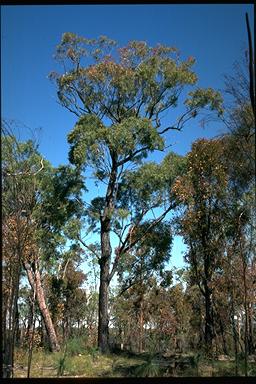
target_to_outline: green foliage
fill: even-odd
[[[85,164],[99,168],[104,165],[104,160],[106,155],[107,147],[111,153],[117,153],[121,160],[133,153],[139,147],[146,147],[147,150],[162,150],[164,145],[164,141],[159,135],[149,119],[134,117],[129,117],[118,124],[114,124],[109,127],[103,125],[99,118],[93,115],[87,115],[80,118],[75,127],[68,136],[68,140],[71,145],[69,157],[70,161],[78,166]],[[133,157],[132,161],[138,161],[142,155]],[[100,174],[103,178],[104,173]]]
[[[81,91],[79,98],[84,104],[83,108],[87,111],[102,112],[108,117],[115,116],[126,117],[130,114],[136,112],[135,105],[139,106],[142,98],[145,111],[149,113],[155,108],[159,113],[168,106],[175,105],[178,90],[187,84],[194,84],[197,79],[191,68],[195,59],[189,58],[181,63],[176,48],[162,46],[150,47],[144,42],[131,41],[128,45],[117,50],[113,55],[109,54],[117,43],[105,38],[90,40],[69,33],[64,35],[61,43],[57,48],[57,58],[67,61],[67,67],[72,69],[64,75],[51,74],[51,78],[56,79],[59,90],[59,98],[64,105],[73,107],[71,99],[73,95],[77,96],[76,92],[72,85],[75,84]],[[94,64],[82,66],[82,59],[87,57],[93,58]],[[114,96],[110,105],[109,101],[110,95]],[[122,100],[122,105],[118,104],[118,99]],[[101,106],[97,105],[101,100]],[[116,62],[113,57],[117,57]]]
[[[10,216],[16,212],[22,212],[27,217],[31,217],[37,202],[36,199],[36,192],[40,187],[44,174],[47,174],[50,170],[50,166],[49,162],[41,158],[34,143],[30,140],[26,142],[19,142],[14,136],[8,135],[4,135],[2,138],[2,158],[3,180],[3,213]],[[42,161],[43,163],[43,170],[42,167]]]
[[[42,217],[42,225],[54,226],[56,230],[62,229],[67,221],[75,216],[80,215],[81,217],[82,212],[80,199],[82,190],[86,187],[84,187],[83,179],[76,170],[69,166],[60,166],[57,168],[52,170],[51,174],[46,175],[46,178],[43,180],[40,193],[40,199],[42,203],[38,208],[35,215]]]
[[[198,89],[194,91],[189,92],[190,99],[189,97],[185,102],[185,104],[191,108],[193,108],[196,110],[205,106],[205,105],[209,105],[210,110],[217,110],[220,116],[221,115],[223,114],[223,106],[222,108],[223,99],[219,92],[215,91],[211,88],[206,88],[208,89]]]
[[[80,119],[68,136],[68,141],[71,145],[71,147],[69,155],[69,159],[71,162],[80,166],[86,162],[88,158],[88,162],[99,162],[101,156],[103,156],[102,150],[100,150],[100,144],[104,141],[106,134],[106,129],[101,122],[97,116],[92,115],[88,115],[80,118]]]
[[[73,356],[85,353],[87,350],[87,338],[85,337],[81,337],[75,337],[68,340],[67,347],[67,351],[68,355]]]
[[[65,346],[64,352],[62,356],[58,356],[58,358],[56,358],[57,375],[59,378],[59,376],[63,376],[64,372],[67,367],[66,357],[67,357],[66,351],[66,347]]]
[[[22,214],[28,221],[26,225],[34,228],[33,235],[38,247],[41,249],[44,260],[56,259],[58,254],[57,247],[63,246],[66,242],[62,232],[64,228],[65,235],[72,239],[76,238],[81,225],[82,206],[79,200],[84,186],[83,179],[76,170],[69,166],[60,166],[55,169],[44,159],[40,156],[35,145],[31,140],[24,142],[18,142],[15,137],[7,135],[3,137],[3,162],[4,184],[4,213],[11,215],[15,212]]]
[[[134,249],[123,256],[118,268],[119,277],[122,281],[122,286],[123,288],[133,282],[149,281],[150,277],[162,271],[170,256],[172,241],[171,225],[167,222],[162,222],[150,229],[151,223],[150,221],[146,221],[134,231],[131,241],[136,241],[136,237],[139,239]]]
[[[65,33],[56,51],[56,58],[65,64],[65,73],[61,75],[54,73],[50,76],[56,83],[60,102],[79,117],[79,121],[67,138],[71,146],[69,155],[70,161],[80,167],[89,165],[94,167],[106,177],[106,156],[109,150],[110,157],[115,153],[116,160],[123,161],[128,157],[131,162],[140,160],[153,150],[163,150],[165,141],[159,134],[160,122],[163,112],[170,108],[176,107],[179,95],[186,86],[196,84],[197,78],[192,69],[195,60],[191,57],[182,61],[176,48],[159,45],[150,48],[145,42],[131,40],[126,47],[117,48],[117,43],[103,36],[97,39],[87,39],[71,33]],[[210,89],[197,89],[189,93],[189,97],[185,102],[186,114],[179,120],[179,129],[188,116],[199,113],[202,108],[207,107],[220,112],[222,100],[219,93]]]
[[[87,309],[87,296],[85,291],[82,286],[86,279],[86,275],[80,270],[75,267],[76,263],[80,261],[80,248],[77,246],[72,246],[69,251],[64,252],[62,255],[62,263],[60,266],[63,273],[53,276],[49,276],[49,290],[48,297],[49,307],[51,311],[54,323],[56,323],[62,319],[66,325],[65,331],[72,334],[72,327],[85,316]],[[81,336],[78,338],[73,340],[69,340],[71,345],[67,344],[67,351],[69,354],[74,344],[78,349],[82,345],[86,346],[86,337]],[[68,323],[68,329],[67,326],[67,321]]]
[[[186,159],[183,157],[172,152],[169,152],[164,158],[160,164],[153,162],[148,162],[143,164],[135,171],[126,172],[120,184],[118,197],[120,202],[120,206],[126,208],[133,207],[135,217],[140,214],[142,210],[147,210],[153,207],[166,205],[167,206],[174,201],[174,197],[171,191],[171,189],[176,179],[179,175],[183,174],[186,168]]]

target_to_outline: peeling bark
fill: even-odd
[[[52,352],[56,352],[60,350],[60,346],[57,339],[56,333],[54,327],[49,310],[46,304],[44,291],[42,285],[41,280],[41,276],[37,266],[35,266],[35,270],[33,271],[29,263],[24,263],[24,267],[26,271],[28,279],[32,289],[36,291],[36,297],[38,304],[46,329],[49,339],[50,344],[50,348]]]

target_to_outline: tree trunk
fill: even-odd
[[[228,351],[225,335],[224,326],[222,321],[220,317],[219,316],[218,320],[220,328],[221,335],[222,339],[222,349],[224,354],[227,355],[228,355]],[[216,311],[215,314],[217,315]]]
[[[10,267],[11,269],[11,279],[9,280],[10,286],[9,294],[7,298],[7,306],[5,316],[3,319],[3,325],[4,335],[2,343],[3,361],[3,368],[2,372],[3,378],[13,378],[14,353],[14,349],[17,333],[17,322],[18,306],[19,288],[20,274],[21,270],[20,266],[20,262],[14,259],[14,261]]]
[[[108,300],[110,277],[110,266],[112,250],[110,239],[111,223],[111,219],[115,203],[117,168],[116,157],[112,154],[112,167],[107,190],[105,200],[105,207],[101,219],[101,257],[99,261],[100,269],[100,277],[99,300],[99,311],[98,334],[98,347],[102,353],[107,353],[109,350],[109,331]]]
[[[208,353],[211,353],[212,349],[212,344],[214,336],[213,321],[213,310],[212,303],[211,292],[207,284],[205,284],[205,334],[205,343],[206,349]]]
[[[27,319],[27,324],[26,335],[26,339],[29,340],[30,336],[31,332],[32,334],[33,315],[33,297],[34,293],[33,291],[31,296],[30,294],[29,301],[29,311]]]
[[[43,318],[47,333],[49,338],[51,352],[55,352],[60,350],[60,348],[56,334],[50,314],[47,305],[46,306],[44,291],[41,283],[41,279],[40,272],[36,266],[33,274],[32,269],[28,263],[23,263],[26,270],[29,282],[31,286],[36,292],[36,297],[41,314]]]
[[[104,258],[106,259],[101,259],[100,266],[100,277],[99,300],[99,313],[98,336],[98,347],[102,353],[107,353],[109,350],[109,331],[108,327],[109,323],[108,306],[108,300],[109,278],[109,258]]]
[[[248,346],[248,315],[247,296],[247,284],[246,277],[247,267],[245,259],[245,257],[242,252],[242,248],[240,243],[240,247],[243,265],[243,274],[244,294],[244,308],[245,316],[244,335],[244,347],[245,355],[244,353],[245,369],[245,376],[248,376],[248,351],[249,353]]]
[[[254,330],[253,309],[253,304],[251,303],[249,303],[248,308],[248,325],[249,329],[248,340],[248,344],[249,354],[253,354],[255,352],[254,343]]]
[[[144,330],[143,326],[144,326],[143,307],[143,296],[142,299],[140,303],[139,314],[139,353],[142,353],[143,349],[143,336]]]
[[[32,358],[34,342],[35,324],[35,301],[36,297],[35,290],[33,292],[32,306],[31,309],[32,323],[31,332],[29,333],[28,348],[28,363],[27,374],[27,378],[31,377],[30,376],[31,366],[32,362]]]

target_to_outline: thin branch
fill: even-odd
[[[182,128],[180,127],[181,128],[178,127],[171,126],[167,127],[161,131],[158,132],[160,135],[170,130],[176,130],[181,131]]]
[[[36,175],[40,172],[42,172],[40,171],[44,169],[43,157],[40,162],[41,166],[41,167],[38,171],[33,174],[29,174],[35,176]]]
[[[161,215],[151,223],[143,234],[128,245],[130,246],[123,249],[123,253],[125,253],[131,248],[139,242],[143,242],[145,239],[150,230],[156,226],[159,222],[161,222],[170,211],[176,208],[177,204],[173,203],[175,204],[169,206],[163,213],[162,215]]]
[[[9,176],[34,176],[36,175],[44,169],[43,159],[43,157],[40,161],[41,168],[37,171],[35,173],[29,172],[21,172],[23,171],[16,173],[10,173],[6,172],[6,175]]]
[[[176,204],[173,205],[169,206],[169,208],[165,210],[165,212],[152,222],[144,232],[141,236],[132,241],[131,240],[131,234],[139,224],[142,219],[147,211],[143,214],[137,222],[136,225],[132,225],[130,228],[122,245],[119,249],[116,250],[116,256],[113,264],[112,269],[109,275],[109,280],[110,282],[116,270],[121,254],[125,254],[127,252],[139,242],[144,242],[150,230],[155,227],[158,223],[162,221],[169,211],[170,211],[176,207]],[[130,239],[130,242],[128,246],[126,246],[126,245]]]
[[[64,270],[62,276],[62,280],[64,280],[66,273],[67,268],[69,263],[71,260],[69,257],[67,261],[65,264]]]
[[[143,282],[144,280],[142,279],[138,279],[140,280],[134,280],[129,282],[129,284],[120,291],[118,295],[119,297],[126,291],[133,286],[137,284],[139,284]]]
[[[99,254],[93,249],[89,246],[82,240],[80,236],[77,236],[77,238],[86,249],[87,249],[96,256],[97,260],[101,259],[100,258]]]
[[[57,101],[58,104],[62,106],[63,106],[72,113],[76,115],[78,117],[80,117],[80,114],[76,111],[72,109],[63,103]]]

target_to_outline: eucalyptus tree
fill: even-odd
[[[64,252],[64,248],[68,248],[67,240],[72,241],[72,234],[74,230],[79,224],[78,218],[81,207],[79,203],[79,196],[83,183],[71,167],[67,166],[60,166],[56,168],[49,167],[35,182],[36,187],[33,192],[34,196],[34,202],[30,210],[26,210],[26,221],[29,225],[30,231],[30,235],[27,246],[27,253],[25,252],[23,259],[23,266],[26,271],[28,279],[32,289],[36,291],[36,297],[46,328],[50,343],[50,349],[53,351],[59,351],[60,347],[52,318],[49,310],[43,282],[44,276],[54,274],[63,266],[63,275],[69,258],[74,253],[73,248],[79,253],[76,244],[71,244],[69,252]]]
[[[136,244],[124,254],[126,256],[121,258],[117,269],[120,289],[118,295],[123,295],[127,290],[130,294],[132,286],[134,292],[137,296],[136,301],[136,305],[137,311],[136,315],[138,319],[139,329],[138,339],[139,345],[138,351],[142,353],[143,347],[143,339],[145,318],[147,317],[146,312],[145,298],[147,293],[148,288],[152,279],[166,275],[164,272],[164,268],[170,257],[172,240],[171,225],[169,222],[159,222],[157,226],[153,226],[150,230],[148,229],[152,222],[150,219],[139,226],[129,235],[131,236],[130,240]],[[144,240],[142,235],[147,229],[147,234]],[[119,329],[122,330],[121,327],[122,322],[120,322]],[[127,327],[123,322],[123,328]]]
[[[7,122],[3,120],[2,125],[2,179],[3,183],[2,196],[3,249],[3,295],[4,302],[2,315],[3,317],[3,357],[4,367],[3,372],[4,376],[8,377],[12,376],[13,362],[13,356],[15,341],[17,335],[19,286],[25,260],[25,252],[29,258],[27,246],[31,235],[31,228],[25,217],[27,212],[30,211],[34,203],[34,177],[41,172],[42,168],[41,158],[36,152],[31,140],[25,143],[19,142],[12,133],[11,125]]]
[[[74,194],[78,200],[81,187],[75,173],[70,167],[61,166],[56,169],[52,168],[49,162],[39,154],[38,148],[32,140],[21,142],[13,135],[8,134],[3,137],[3,212],[4,234],[4,257],[6,268],[6,276],[8,276],[8,267],[17,266],[18,271],[12,284],[16,293],[11,300],[17,303],[19,292],[20,275],[25,272],[38,304],[49,338],[51,351],[55,351],[60,348],[52,321],[44,291],[43,276],[44,272],[53,266],[61,256],[58,250],[65,243],[63,232],[71,222],[72,214],[79,211],[75,208],[80,206],[76,199],[66,196]],[[79,194],[75,193],[77,187],[79,190]]]
[[[184,240],[188,247],[187,260],[190,265],[193,278],[199,288],[204,300],[204,328],[205,344],[207,353],[212,353],[213,341],[215,334],[214,307],[213,299],[214,295],[214,277],[218,270],[221,270],[221,262],[225,240],[225,236],[221,230],[221,226],[226,213],[227,189],[228,181],[226,164],[222,161],[225,149],[222,139],[207,140],[201,139],[192,144],[192,151],[187,155],[188,161],[188,170],[186,174],[176,180],[173,190],[179,201],[183,202],[185,208],[183,213],[180,218],[180,233],[184,236]]]
[[[56,335],[46,303],[41,282],[41,276],[39,270],[39,249],[37,239],[37,224],[32,216],[36,206],[36,195],[42,171],[49,167],[49,164],[41,158],[32,141],[23,142],[18,142],[14,136],[5,136],[3,139],[3,148],[4,200],[4,223],[6,224],[5,239],[5,244],[11,242],[15,253],[13,257],[15,261],[17,257],[17,264],[20,271],[25,270],[31,287],[36,294],[39,306],[43,316],[53,351],[58,345]],[[15,289],[19,292],[19,278],[15,283]],[[11,257],[7,253],[5,257]],[[18,292],[16,297],[18,298]]]
[[[229,171],[231,188],[230,201],[233,222],[230,226],[229,236],[230,244],[230,263],[236,265],[240,265],[240,288],[243,287],[243,309],[245,316],[244,334],[245,364],[245,370],[247,374],[247,355],[255,350],[255,335],[253,331],[253,316],[255,316],[255,293],[255,270],[255,236],[256,224],[254,208],[256,203],[255,198],[255,108],[254,102],[255,98],[255,84],[253,75],[255,71],[255,64],[252,59],[252,48],[250,45],[250,35],[248,17],[247,18],[247,23],[249,42],[249,50],[250,58],[246,53],[244,62],[234,64],[234,69],[232,75],[226,75],[225,90],[226,94],[230,97],[230,103],[225,106],[224,122],[230,132],[229,137],[229,142],[227,150],[229,158]],[[233,319],[233,329],[235,349],[237,353],[238,347],[237,348],[238,337]],[[236,279],[231,285],[231,291],[234,297],[234,286],[237,282]]]
[[[204,300],[205,344],[208,352],[212,352],[217,323],[223,342],[223,348],[227,351],[224,331],[229,328],[218,315],[220,306],[225,312],[222,319],[230,317],[234,338],[235,350],[237,356],[237,332],[234,318],[243,310],[245,314],[245,350],[252,351],[253,347],[253,331],[249,336],[249,314],[254,302],[252,298],[255,256],[253,252],[253,223],[254,219],[252,209],[254,199],[252,193],[254,186],[252,175],[252,170],[249,166],[248,157],[244,150],[244,146],[239,148],[233,134],[227,134],[221,137],[210,140],[201,139],[194,143],[191,151],[187,156],[187,173],[176,179],[173,190],[179,201],[183,203],[184,209],[179,220],[179,227],[188,247],[187,260],[190,265],[191,278],[198,286]],[[251,152],[252,148],[248,144],[247,150]]]
[[[139,237],[130,242],[131,235],[142,222],[152,209],[161,208],[161,212],[141,231],[140,239],[145,239],[147,232],[161,221],[174,207],[172,199],[160,192],[169,186],[172,181],[168,176],[171,172],[172,164],[167,164],[165,177],[161,167],[161,176],[156,174],[159,170],[157,164],[143,162],[152,151],[166,151],[166,142],[164,136],[172,130],[181,130],[187,121],[199,114],[201,109],[205,107],[221,112],[221,99],[219,94],[211,89],[201,89],[196,87],[185,96],[183,91],[187,87],[196,86],[197,77],[192,68],[195,61],[192,57],[182,61],[177,48],[160,45],[152,47],[141,41],[130,41],[127,46],[119,48],[116,42],[103,36],[97,39],[88,39],[72,33],[64,33],[56,51],[56,57],[62,67],[63,73],[52,72],[50,78],[56,83],[58,98],[61,105],[77,116],[78,120],[67,139],[70,145],[69,160],[82,172],[92,173],[97,183],[103,185],[102,194],[91,201],[87,214],[92,216],[92,223],[100,236],[99,249],[80,238],[86,248],[94,249],[100,266],[99,311],[98,344],[103,353],[108,350],[108,295],[109,285],[121,258],[139,241]],[[148,186],[148,201],[137,210],[130,206],[122,207],[120,195],[125,194],[125,181],[130,173],[137,182]],[[184,96],[183,112],[169,124],[163,125],[162,120],[165,114],[176,107],[180,96]],[[112,234],[117,221],[119,222],[118,239],[118,246],[113,250]],[[154,197],[153,186],[158,178],[157,189],[161,199]]]

